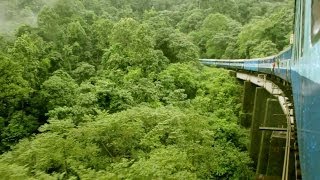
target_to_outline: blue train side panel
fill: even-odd
[[[265,58],[247,59],[232,59],[234,60],[226,59],[200,59],[201,63],[207,65],[213,65],[217,67],[232,69],[238,70],[241,69],[248,70],[246,71],[259,72],[269,74],[277,76],[287,81],[287,82],[291,82],[291,76],[290,63],[292,54],[292,50],[291,47],[282,52],[278,55]]]
[[[303,59],[299,59],[305,63],[307,63],[311,66],[307,67],[303,67],[302,63],[298,63],[292,67],[293,94],[294,98],[295,108],[295,114],[297,125],[300,158],[302,173],[304,179],[320,179],[320,81],[318,80],[319,74],[319,69],[318,72],[313,71],[318,68],[315,63],[320,60],[320,54],[313,56],[311,54],[305,55]],[[318,47],[318,52],[320,52],[320,48]]]
[[[291,67],[292,52],[292,48],[290,48],[277,55],[274,60],[275,66],[274,74],[282,79],[286,80],[287,82],[291,82]]]
[[[305,1],[297,1],[297,7],[304,7],[306,14],[304,17],[296,17],[296,40],[294,43],[294,56],[291,66],[292,73],[291,71],[292,84],[295,108],[295,114],[297,125],[299,151],[302,179],[313,180],[320,180],[320,39],[313,39],[314,34],[311,34],[312,21],[311,12],[313,11],[311,8],[311,0],[307,0]],[[303,27],[302,32],[298,31],[301,23],[298,21],[304,21],[305,26]],[[305,8],[304,6],[300,6],[300,3],[306,3]],[[320,35],[319,31],[317,35]],[[303,34],[298,34],[303,32]]]
[[[252,59],[253,60],[248,60],[244,61],[244,69],[250,71],[256,71],[257,73],[258,69],[258,60]]]
[[[259,63],[259,72],[262,72],[268,74],[273,74],[274,72],[273,64],[274,62],[274,57],[269,57],[271,58],[264,59],[256,63]]]

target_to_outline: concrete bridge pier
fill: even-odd
[[[272,97],[265,89],[261,87],[257,87],[255,92],[254,103],[252,118],[252,121],[250,129],[250,142],[249,151],[251,158],[252,158],[254,167],[257,167],[259,156],[260,147],[262,134],[262,131],[259,130],[259,127],[263,126],[264,118],[266,110],[266,107],[267,99]]]
[[[250,156],[253,161],[253,166],[255,169],[257,179],[281,179],[282,175],[285,154],[286,142],[287,120],[282,108],[275,94],[271,94],[263,87],[259,87],[253,84],[249,81],[244,81],[243,104],[240,122],[242,126],[250,130],[250,143],[248,146]],[[294,163],[290,163],[290,167],[294,167]],[[293,174],[295,173],[291,173],[293,169],[288,173]]]
[[[250,128],[251,126],[252,119],[252,115],[254,104],[255,94],[256,88],[257,86],[253,84],[249,81],[244,81],[244,87],[242,104],[242,108],[240,122],[241,125],[246,128]]]
[[[281,146],[286,144],[285,143],[286,138],[285,140],[284,138],[284,143],[279,143],[279,144],[278,148],[276,144],[271,144],[279,138],[276,137],[282,137],[281,132],[283,135],[283,131],[281,131],[281,129],[286,130],[285,128],[287,124],[286,119],[286,117],[282,110],[278,100],[272,98],[268,98],[266,104],[266,109],[264,118],[262,126],[266,128],[278,128],[276,132],[271,129],[265,130],[259,130],[263,132],[262,133],[260,146],[258,158],[257,171],[256,169],[257,174],[268,174],[267,172],[268,166],[270,170],[268,161],[275,156],[280,155],[276,153],[274,153],[273,149],[268,149],[270,148],[274,148],[284,153],[285,148]],[[278,157],[274,157],[279,160],[282,159],[280,162],[281,166],[283,163],[283,156],[285,155],[283,155]],[[269,173],[269,175],[282,175],[282,165],[280,169],[280,174],[278,173],[272,174],[274,173]],[[284,133],[285,138],[286,137],[286,133]],[[278,136],[275,135],[278,134]],[[270,155],[271,157],[268,156]]]

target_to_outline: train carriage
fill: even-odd
[[[295,0],[295,15],[294,38],[293,47],[287,49],[275,56],[266,58],[243,60],[219,60],[211,59],[210,64],[225,68],[236,69],[242,69],[251,72],[264,73],[276,76],[290,83],[292,87],[294,103],[295,115],[297,130],[300,161],[302,178],[307,180],[320,179],[320,0]],[[200,60],[205,64],[205,60]]]

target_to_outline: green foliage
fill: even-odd
[[[275,44],[269,40],[265,40],[267,41],[263,41],[258,45],[252,49],[252,55],[250,56],[255,57],[265,57],[273,55],[277,53],[278,51],[276,47],[276,44]]]
[[[101,18],[95,21],[92,26],[93,36],[93,40],[92,40],[96,46],[97,55],[97,58],[100,58],[102,55],[104,50],[110,47],[110,42],[111,34],[113,26],[113,22],[109,21],[111,20]]]
[[[231,58],[235,59],[240,58],[249,58],[255,56],[262,56],[283,50],[289,43],[289,34],[291,34],[291,30],[293,18],[293,13],[292,2],[288,1],[267,2],[263,2],[244,0],[239,0],[238,5],[233,1],[216,2],[213,0],[211,1],[201,1],[200,6],[209,7],[206,11],[208,14],[204,20],[199,14],[190,15],[190,18],[197,18],[197,28],[193,28],[193,31],[188,30],[185,24],[188,19],[184,19],[180,24],[181,30],[188,33],[193,39],[194,43],[198,45],[200,49],[200,55],[203,57],[219,59],[222,58]],[[272,49],[272,46],[269,42],[268,45],[262,46],[262,41],[270,41],[276,45],[276,50]],[[271,47],[271,52],[267,53],[255,52],[257,51],[268,52]],[[198,22],[202,22],[202,26],[199,26]],[[246,23],[243,27],[240,23]],[[257,50],[258,46],[263,49]],[[190,19],[191,24],[195,23]]]
[[[77,85],[75,82],[69,74],[61,70],[54,72],[53,76],[51,76],[48,80],[43,83],[41,92],[40,92],[45,102],[46,101],[47,102],[47,106],[48,110],[51,110],[59,106],[69,106],[73,104],[75,99],[74,100],[76,89],[77,89]]]
[[[154,49],[154,41],[150,30],[148,26],[144,24],[140,24],[136,21],[128,18],[129,19],[124,19],[117,23],[113,28],[111,36],[111,42],[112,46],[107,51],[104,55],[103,60],[104,68],[111,70],[117,70],[128,71],[132,67],[136,68],[140,68],[145,75],[152,72],[158,72],[162,70],[168,64],[167,59],[163,56],[162,52]]]
[[[235,141],[244,136],[241,129],[234,130],[222,120],[215,117],[207,117],[192,111],[183,111],[175,108],[165,107],[155,109],[142,106],[111,115],[103,113],[95,118],[94,122],[85,123],[77,128],[69,121],[52,121],[40,129],[47,132],[28,140],[24,140],[17,145],[12,152],[5,154],[0,160],[1,164],[6,163],[12,163],[17,166],[27,165],[21,174],[29,175],[34,172],[50,175],[59,175],[65,178],[78,177],[82,178],[87,176],[100,177],[110,176],[120,178],[171,178],[175,179],[184,178],[233,178],[245,176],[250,172],[247,166],[250,162],[248,155],[235,147]],[[233,140],[223,140],[224,136],[233,138]],[[233,127],[237,127],[236,122],[229,122]]]
[[[202,10],[196,9],[189,16],[185,16],[183,20],[178,24],[179,30],[185,33],[190,33],[188,32],[194,31],[200,28],[203,20],[205,19],[205,16]]]
[[[22,67],[18,64],[5,57],[0,57],[0,83],[2,84],[0,88],[0,132],[1,140],[0,147],[0,151],[7,149],[11,145],[19,140],[19,139],[29,135],[36,130],[37,126],[37,122],[35,118],[31,115],[27,115],[24,111],[28,110],[26,106],[32,92],[32,90],[29,85],[27,81],[22,78],[23,71]]]
[[[190,39],[183,34],[171,28],[166,28],[159,30],[155,36],[156,42],[156,48],[161,50],[166,57],[173,63],[182,62],[186,62],[195,61],[199,58],[198,52],[198,48],[192,43]]]
[[[84,81],[88,80],[96,74],[96,71],[94,66],[89,64],[90,63],[83,62],[79,64],[76,69],[72,71],[72,73],[75,78],[79,83]]]
[[[209,58],[215,58],[220,59],[225,53],[226,48],[227,48],[229,43],[233,43],[235,40],[237,35],[240,31],[240,24],[234,20],[224,15],[220,14],[211,14],[205,18],[201,27],[198,31],[193,32],[190,34],[201,49],[200,54]]]
[[[61,28],[59,24],[60,24],[58,20],[59,18],[58,14],[53,9],[48,7],[44,7],[39,13],[38,18],[38,23],[40,31],[45,40],[51,41],[55,41],[61,43],[59,40],[62,40],[62,35],[63,33]]]
[[[8,145],[8,146],[14,143],[18,140],[31,134],[36,131],[38,126],[36,118],[30,115],[26,115],[26,113],[22,111],[16,111],[8,117],[8,125],[4,128],[2,130],[1,136],[2,142],[4,145]]]
[[[38,86],[38,82],[40,81],[39,74],[41,64],[42,66],[41,58],[45,52],[45,44],[41,37],[38,36],[33,34],[23,34],[15,40],[13,47],[9,49],[9,53],[10,53],[14,61],[15,61],[20,64],[23,68],[23,78],[29,81],[30,85],[34,87]]]
[[[270,16],[257,19],[245,26],[239,35],[238,41],[239,47],[239,52],[242,57],[248,58],[256,56],[260,56],[271,55],[266,51],[271,50],[270,54],[275,52],[280,51],[284,48],[289,44],[289,35],[291,32],[293,13],[292,9],[288,7],[291,5],[287,5],[275,12]],[[266,52],[265,53],[257,52],[258,51]],[[258,50],[258,47],[263,49]]]
[[[159,78],[163,85],[165,90],[167,93],[171,93],[173,91],[177,89],[183,89],[185,94],[186,94],[188,99],[190,99],[195,98],[198,87],[197,88],[198,84],[200,70],[196,68],[194,68],[192,64],[184,65],[186,64],[176,63],[178,64],[173,64],[171,65],[159,75]]]
[[[20,65],[5,57],[0,57],[0,73],[1,71],[0,78],[1,85],[0,89],[1,109],[0,108],[1,115],[5,115],[6,116],[13,112],[12,111],[16,107],[20,105],[21,101],[28,98],[32,90],[29,85],[27,81],[22,77],[23,70],[21,66]]]

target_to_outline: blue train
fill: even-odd
[[[290,65],[292,54],[292,48],[290,47],[285,50],[279,54],[277,55],[264,58],[246,59],[226,60],[228,59],[200,59],[201,63],[207,65],[213,65],[217,67],[219,67],[238,70],[245,70],[253,72],[257,72],[264,73],[277,76],[286,81],[290,83],[291,83],[291,76]]]
[[[226,60],[202,59],[200,60],[203,64],[232,69],[251,71],[273,75],[279,77],[285,81],[290,83],[292,87],[296,122],[298,138],[298,142],[301,170],[302,178],[307,180],[320,179],[320,0],[295,0],[295,14],[294,41],[292,46],[279,54],[274,56],[264,58],[250,59]]]

